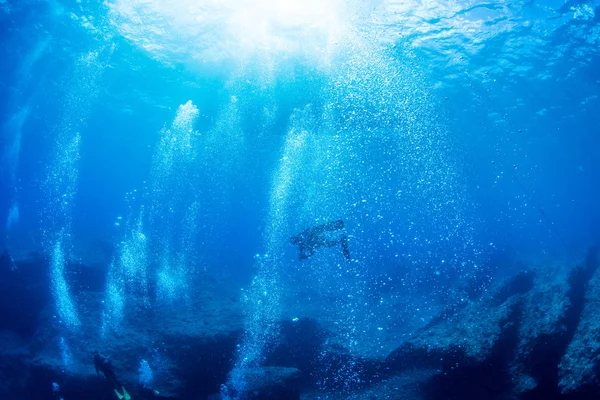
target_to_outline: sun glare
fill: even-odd
[[[309,58],[322,57],[336,44],[342,41],[348,29],[347,8],[342,0],[214,0],[200,2],[189,0],[164,1],[160,0],[113,0],[108,3],[113,23],[122,35],[158,56],[171,57],[176,56],[209,62],[234,61],[238,58],[268,57],[300,57]]]

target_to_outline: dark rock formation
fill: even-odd
[[[51,298],[46,269],[40,267],[45,261],[38,255],[30,255],[15,262],[7,252],[0,256],[0,292],[2,296],[0,303],[0,330],[5,330],[27,339],[31,338],[35,333],[39,324],[39,316],[43,309],[51,302]]]
[[[65,270],[74,286],[72,291],[81,325],[69,330],[58,321],[49,289],[47,260],[39,258],[18,260],[18,271],[5,268],[0,272],[3,278],[0,284],[5,290],[2,305],[6,312],[0,320],[5,335],[0,337],[5,345],[0,348],[0,377],[11,383],[0,388],[0,399],[51,399],[51,382],[60,384],[62,394],[66,399],[110,396],[111,388],[104,378],[96,376],[92,361],[93,350],[98,350],[112,361],[117,376],[134,398],[143,399],[148,395],[138,384],[138,369],[141,359],[147,360],[154,371],[154,385],[160,392],[160,398],[179,399],[203,399],[219,391],[219,386],[226,381],[235,359],[237,346],[241,341],[243,322],[242,305],[227,292],[228,288],[213,279],[179,305],[154,303],[150,308],[147,299],[127,297],[124,318],[116,325],[103,329],[105,306],[104,281],[97,267],[89,267],[83,264],[70,264]],[[266,366],[259,370],[247,371],[255,399],[299,398],[300,388],[313,387],[319,377],[329,377],[332,383],[343,365],[352,362],[358,367],[350,372],[355,375],[360,373],[373,377],[379,363],[352,356],[343,348],[325,348],[325,342],[336,334],[326,330],[314,319],[303,317],[281,322],[279,340],[266,356]],[[28,311],[26,315],[21,312],[22,308]]]
[[[350,391],[339,390],[335,391],[327,391],[323,390],[313,391],[308,390],[302,394],[301,400],[355,400],[359,399],[363,400],[425,400],[425,394],[424,388],[439,371],[428,369],[411,369],[405,371],[399,375],[384,378],[377,382],[358,390]]]
[[[508,391],[511,386],[511,378],[506,367],[514,356],[518,341],[518,332],[524,305],[522,292],[530,287],[531,273],[524,273],[519,275],[501,287],[492,295],[488,294],[481,301],[464,303],[456,305],[440,315],[397,350],[391,353],[386,362],[388,370],[394,375],[411,368],[436,369],[439,373],[434,376],[428,386],[428,396],[432,398],[462,399],[467,398],[493,398],[494,394]]]
[[[526,305],[519,334],[520,340],[516,358],[513,364],[513,378],[516,382],[515,391],[522,398],[556,398],[560,396],[558,385],[558,368],[560,360],[571,340],[579,322],[584,300],[585,288],[597,267],[596,262],[589,259],[583,266],[578,266],[570,271],[563,269],[541,269],[537,271],[533,288],[525,297]]]
[[[241,398],[245,400],[277,400],[281,399],[300,400],[300,387],[301,373],[297,368],[275,367],[262,367],[260,368],[248,369],[240,371],[240,377],[244,382],[244,391],[243,395],[235,394],[236,398]],[[221,394],[216,394],[209,397],[209,400],[221,400]],[[230,389],[227,393],[230,395],[234,395]]]
[[[597,392],[600,346],[597,337],[600,332],[600,306],[596,300],[600,295],[600,283],[596,253],[592,252],[585,263],[570,270],[563,268],[544,268],[519,273],[505,283],[492,289],[477,302],[464,302],[450,307],[389,356],[386,365],[390,374],[399,374],[410,368],[435,368],[438,372],[427,385],[427,398],[436,399],[557,399],[574,392],[583,399]]]
[[[589,254],[585,269],[587,274],[594,273],[578,305],[580,309],[579,320],[571,340],[559,365],[558,375],[561,392],[575,398],[582,392],[589,393],[590,396],[600,397],[600,269],[598,269],[598,248]]]
[[[591,252],[586,262],[576,268],[546,267],[522,272],[489,288],[479,296],[465,298],[451,305],[413,334],[383,361],[378,355],[367,356],[344,347],[341,333],[312,308],[303,308],[293,301],[293,317],[281,321],[279,340],[266,352],[264,367],[244,371],[248,400],[290,399],[320,400],[381,399],[462,399],[518,400],[535,399],[585,399],[600,395],[600,272],[597,252]],[[99,270],[82,264],[70,265],[67,272],[77,274],[75,297],[81,325],[74,329],[65,329],[54,315],[45,260],[36,257],[17,261],[17,268],[0,268],[0,286],[4,300],[0,306],[0,379],[7,384],[0,385],[0,399],[51,399],[51,382],[60,384],[65,399],[110,397],[111,388],[104,378],[97,377],[92,362],[92,351],[99,350],[112,360],[117,375],[135,399],[152,398],[137,384],[140,359],[147,359],[154,372],[154,385],[165,399],[205,399],[215,395],[226,381],[234,363],[243,328],[242,304],[232,299],[231,289],[214,278],[178,305],[157,303],[150,307],[146,298],[127,298],[126,314],[118,325],[103,329],[104,295]],[[388,338],[400,337],[390,331]]]

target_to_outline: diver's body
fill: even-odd
[[[96,351],[94,354],[94,364],[98,377],[101,371],[105,377],[109,382],[113,388],[118,398],[127,400],[131,399],[130,395],[116,377],[113,366],[109,359]]]
[[[344,229],[344,224],[343,220],[337,220],[310,228],[289,239],[293,245],[297,245],[299,249],[299,259],[302,260],[306,259],[313,255],[316,250],[322,247],[333,247],[341,244],[343,253],[346,259],[350,260],[347,234],[343,231],[338,239],[330,239],[325,236],[325,233],[338,231]]]

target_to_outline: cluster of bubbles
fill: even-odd
[[[62,238],[63,234],[59,234],[60,238],[55,244],[51,254],[50,275],[50,279],[52,291],[54,297],[59,318],[61,323],[71,330],[78,328],[81,324],[76,307],[72,298],[68,282],[65,277],[65,273],[64,269],[66,264],[65,255]]]
[[[399,61],[379,47],[376,40],[360,30],[344,28],[345,45],[328,58],[327,76],[319,90],[319,101],[293,111],[280,151],[280,157],[271,179],[263,240],[264,254],[256,257],[256,276],[244,294],[245,331],[228,384],[237,393],[245,392],[245,370],[260,366],[271,348],[277,343],[285,289],[281,274],[290,262],[286,249],[290,235],[308,226],[343,218],[350,232],[352,259],[347,261],[338,253],[320,252],[303,265],[321,295],[335,299],[326,305],[326,313],[338,328],[340,344],[354,355],[361,354],[370,337],[387,327],[368,306],[370,286],[376,267],[390,263],[419,279],[467,271],[476,262],[477,251],[465,210],[465,190],[450,156],[453,151],[429,95],[409,52]],[[130,209],[118,255],[108,268],[103,333],[119,329],[125,317],[126,303],[130,296],[141,299],[145,307],[149,301],[150,279],[155,279],[157,300],[169,304],[187,297],[191,260],[196,258],[195,238],[201,201],[196,197],[199,165],[218,164],[211,160],[228,160],[223,169],[231,171],[246,146],[241,131],[240,106],[236,96],[231,96],[213,130],[201,134],[194,129],[200,110],[190,101],[180,106],[172,123],[162,130],[154,156],[150,181],[139,208]],[[68,127],[61,135],[58,161],[53,167],[49,187],[53,188],[52,221],[48,226],[52,258],[53,290],[61,321],[75,329],[79,322],[64,270],[68,256],[70,223],[67,219],[75,192],[80,138]],[[139,43],[124,20],[142,11],[153,15],[164,8],[156,3],[133,4],[124,0],[110,4],[112,17],[124,35]],[[361,367],[353,361],[323,372],[322,388],[341,387],[348,390],[360,383]],[[197,10],[192,3],[180,3],[166,14],[179,22],[175,26],[186,26],[177,18],[188,18],[180,8]],[[82,63],[91,66],[98,54],[91,53]],[[329,45],[337,36],[327,33],[325,42]],[[142,46],[151,49],[156,43],[143,42]],[[76,100],[70,114],[76,114]],[[325,349],[322,358],[330,357]]]
[[[60,320],[68,329],[73,330],[80,326],[78,314],[65,273],[68,257],[72,245],[71,240],[71,219],[72,205],[76,192],[76,187],[78,180],[78,163],[80,156],[80,133],[75,133],[70,142],[66,142],[64,147],[60,149],[60,157],[52,168],[51,185],[54,197],[49,197],[51,203],[50,216],[54,221],[52,229],[57,230],[50,232],[51,257],[50,262],[50,279],[52,291]]]
[[[3,130],[8,138],[9,143],[4,156],[4,163],[9,172],[9,178],[10,186],[14,188],[13,196],[6,222],[6,229],[8,233],[16,226],[19,220],[19,210],[16,185],[17,171],[21,149],[21,139],[23,126],[29,115],[29,107],[25,106],[14,115],[11,118],[5,126]]]
[[[46,216],[49,220],[44,230],[45,246],[49,249],[50,259],[50,276],[51,288],[60,321],[71,331],[79,327],[80,323],[77,311],[65,273],[72,246],[71,237],[71,216],[73,200],[75,196],[78,177],[78,167],[80,138],[79,133],[75,133],[69,142],[60,144],[64,145],[59,150],[59,157],[52,166],[46,185],[49,202]]]
[[[124,286],[125,282],[124,278],[118,269],[114,260],[109,264],[106,280],[105,309],[103,314],[102,325],[101,329],[103,336],[108,332],[118,330],[124,318],[125,306]]]
[[[153,185],[154,192],[161,194],[166,190],[170,189],[171,179],[181,179],[182,168],[192,160],[193,154],[193,148],[192,137],[198,133],[193,130],[193,125],[198,116],[199,112],[198,108],[189,100],[186,104],[180,105],[176,113],[176,116],[169,128],[163,129],[160,133],[159,143],[155,152],[153,167]],[[184,182],[177,182],[181,185]]]
[[[19,220],[19,206],[17,202],[16,203],[16,199],[11,206],[8,213],[6,224],[6,231],[9,232],[16,226]]]
[[[65,337],[60,337],[59,342],[59,344],[61,359],[63,366],[68,369],[72,366],[73,362],[73,356],[69,346]]]
[[[147,302],[148,290],[147,274],[148,254],[148,240],[144,226],[144,210],[142,206],[138,216],[132,219],[128,225],[129,229],[120,247],[118,262],[122,272],[122,278],[125,284],[121,287],[125,287],[133,294]]]
[[[407,279],[402,279],[406,292],[415,293],[422,288],[419,282],[433,282],[428,289],[432,295],[422,304],[423,308],[440,301],[455,301],[462,293],[455,293],[453,280],[467,276],[477,268],[482,256],[474,235],[465,184],[453,159],[460,153],[446,133],[443,116],[438,116],[426,84],[408,50],[400,61],[389,56],[370,36],[357,33],[330,71],[318,102],[295,111],[290,120],[290,126],[271,188],[264,242],[268,256],[257,257],[258,273],[246,295],[246,334],[228,385],[243,393],[244,383],[243,369],[259,364],[277,340],[275,319],[281,312],[284,289],[281,274],[291,261],[282,255],[282,244],[287,242],[289,234],[313,225],[343,218],[350,232],[351,262],[344,261],[340,253],[318,252],[302,265],[302,274],[308,275],[306,284],[315,286],[320,295],[334,300],[326,302],[326,317],[335,324],[339,343],[354,355],[360,355],[376,349],[385,353],[382,331],[400,329],[398,320],[387,315],[400,299],[380,299],[383,315],[377,315],[372,304],[373,284],[385,270],[390,271],[390,281],[406,274]],[[351,360],[346,363],[325,363],[321,389],[341,388],[350,390],[360,384],[361,365]],[[400,313],[414,313],[417,308],[414,300],[405,304]],[[324,361],[332,359],[325,348],[321,356]],[[434,314],[427,309],[422,316]]]
[[[245,310],[245,331],[242,344],[239,349],[234,367],[230,374],[228,385],[234,392],[243,396],[246,386],[246,370],[261,366],[267,352],[277,343],[279,322],[281,318],[281,291],[280,272],[285,264],[284,251],[287,240],[291,187],[299,178],[298,173],[307,137],[310,133],[305,128],[304,115],[297,114],[292,116],[277,169],[272,178],[271,188],[269,192],[269,206],[263,240],[266,253],[255,257],[257,273],[243,297]]]
[[[75,332],[81,324],[67,277],[66,269],[72,256],[72,212],[78,184],[81,136],[78,130],[85,120],[98,90],[98,82],[106,67],[106,63],[114,48],[110,47],[84,54],[77,59],[72,79],[69,83],[67,94],[63,101],[60,116],[55,131],[55,141],[53,157],[47,168],[46,177],[42,184],[46,202],[42,217],[42,226],[43,244],[50,257],[50,276],[51,288],[59,321],[62,327],[66,328],[68,332]],[[63,355],[69,354],[67,340],[63,337],[60,344]],[[70,357],[63,356],[66,365]]]
[[[14,86],[16,89],[7,104],[15,104],[16,109],[1,129],[6,142],[6,147],[2,159],[4,166],[8,172],[9,185],[14,190],[11,194],[11,204],[6,222],[6,229],[7,233],[11,233],[19,222],[19,200],[17,182],[17,176],[21,150],[23,128],[31,113],[31,105],[34,95],[25,95],[27,86],[31,84],[31,70],[38,63],[42,56],[46,54],[50,40],[48,37],[38,42],[33,50],[26,55],[21,62],[17,75],[17,80]]]
[[[199,204],[196,199],[194,184],[190,178],[196,154],[193,144],[193,137],[199,134],[192,129],[199,114],[198,108],[189,101],[178,108],[175,119],[169,128],[162,130],[159,144],[155,152],[153,172],[152,176],[151,227],[154,239],[159,245],[160,250],[157,283],[157,292],[159,300],[169,302],[184,297],[190,259],[195,254],[193,244],[196,231],[196,223]],[[178,237],[174,229],[175,225],[184,227]]]
[[[131,203],[140,202],[139,208],[131,204],[124,226],[124,237],[120,244],[117,258],[111,264],[107,275],[105,309],[103,321],[103,333],[120,329],[125,317],[125,304],[128,298],[140,301],[133,309],[149,307],[151,295],[150,291],[151,281],[155,283],[155,294],[158,302],[168,304],[185,300],[188,296],[191,264],[196,257],[195,239],[200,204],[195,195],[193,175],[196,156],[195,139],[200,135],[193,128],[200,111],[192,102],[188,102],[179,106],[171,124],[160,131],[160,137],[153,159],[150,181],[143,193],[132,192],[127,201]]]
[[[140,366],[138,370],[139,375],[138,377],[138,381],[141,386],[149,389],[153,387],[154,383],[154,375],[149,363],[144,358],[140,362]]]

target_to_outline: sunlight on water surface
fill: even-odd
[[[179,0],[171,2],[153,1],[116,0],[108,3],[112,22],[119,33],[157,58],[170,63],[180,61],[211,66],[223,64],[243,65],[257,58],[303,57],[321,63],[331,51],[347,34],[349,25],[348,8],[343,1],[293,0],[243,0],[225,1],[215,0],[200,2],[188,0]]]

